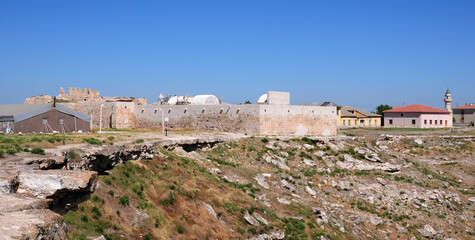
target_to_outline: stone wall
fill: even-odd
[[[288,92],[282,92],[268,91],[267,94],[267,104],[272,105],[290,105],[290,93]]]
[[[103,128],[135,128],[158,129],[162,128],[162,108],[164,120],[167,117],[169,129],[177,128],[209,130],[246,133],[252,135],[335,135],[337,131],[337,122],[336,107],[301,106],[281,105],[230,105],[226,104],[216,105],[166,105],[152,104],[144,106],[129,102],[115,102],[113,103],[103,103]],[[90,115],[92,112],[92,122],[93,128],[99,128],[100,107],[101,103],[65,103],[64,105],[78,111]]]
[[[115,119],[114,121],[115,115],[115,103],[60,103],[60,104],[82,113],[92,116],[91,118],[92,128],[99,128],[100,114],[100,108],[101,104],[104,104],[102,118],[102,128],[116,128]]]
[[[24,104],[40,104],[53,103],[53,97],[52,97],[48,95],[39,95],[41,96],[36,96],[30,97],[26,99],[25,98]]]
[[[299,135],[301,136],[306,135],[335,135],[337,132],[337,122],[336,107],[299,106],[271,105],[259,105],[260,109],[260,135]]]
[[[161,109],[163,110],[164,118],[168,118],[168,122],[169,128],[183,128],[221,131],[238,132],[252,134],[259,134],[259,106],[255,105],[167,105],[160,105],[152,104],[141,108],[136,108],[135,114],[136,118],[136,127],[143,128],[162,128],[162,113]]]
[[[336,119],[336,107],[297,106],[275,105],[157,105],[153,104],[140,108],[136,108],[135,114],[136,120],[136,127],[143,128],[162,128],[162,112],[160,108],[163,110],[164,118],[168,118],[168,122],[169,128],[183,128],[237,132],[246,133],[252,135],[335,135],[337,130]]]

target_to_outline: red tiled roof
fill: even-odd
[[[453,108],[454,109],[475,109],[475,104],[468,104],[466,105]]]
[[[449,111],[444,110],[419,104],[414,104],[412,105],[396,107],[392,109],[384,111],[382,112],[387,113],[435,113],[449,114]]]

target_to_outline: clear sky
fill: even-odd
[[[154,102],[159,94],[215,94],[230,103],[241,103],[247,100],[254,102],[266,91],[291,91],[291,104],[312,101],[334,101],[340,105],[350,105],[372,111],[379,104],[401,105],[418,103],[443,108],[443,95],[449,86],[455,106],[475,101],[475,1],[433,1],[353,1],[258,1],[214,1],[117,1],[22,1],[0,0],[0,103],[21,103],[29,96],[45,94],[58,95],[60,86],[98,89],[103,96],[124,96],[147,97],[149,103]]]

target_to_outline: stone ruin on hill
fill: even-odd
[[[90,102],[134,102],[138,105],[146,105],[147,103],[146,98],[120,97],[101,97],[99,91],[92,90],[91,88],[75,88],[69,87],[66,94],[64,88],[60,87],[60,92],[56,99],[57,102],[71,103]],[[27,98],[24,102],[26,104],[37,104],[52,103],[54,98],[48,95],[41,95]]]

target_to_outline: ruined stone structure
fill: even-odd
[[[99,124],[101,104],[104,104],[103,109],[102,124],[103,128],[139,128],[162,129],[162,119],[168,119],[167,123],[170,129],[177,128],[182,128],[237,132],[253,135],[335,135],[337,130],[337,116],[336,107],[332,106],[325,107],[317,106],[292,106],[289,101],[290,97],[289,93],[268,92],[269,100],[266,104],[253,104],[237,105],[229,104],[207,105],[161,105],[157,103],[146,105],[139,105],[133,102],[112,102],[100,103],[94,102],[72,103],[61,103],[72,109],[90,115],[93,127],[98,128]]]
[[[89,88],[87,88],[81,89],[69,87],[67,93],[65,93],[64,88],[60,87],[60,94],[56,97],[58,102],[80,102],[85,101],[98,100],[100,99],[99,92],[100,91],[94,91]]]
[[[99,91],[96,91],[89,88],[75,88],[69,87],[66,94],[64,88],[60,87],[60,92],[58,96],[56,96],[56,101],[60,103],[80,103],[89,102],[87,103],[96,102],[102,103],[107,102],[132,102],[138,105],[146,105],[147,103],[146,98],[138,98],[138,99],[131,97],[101,97]],[[24,103],[27,104],[37,104],[52,103],[54,100],[54,98],[48,95],[43,95],[39,96],[35,96],[27,98]]]

